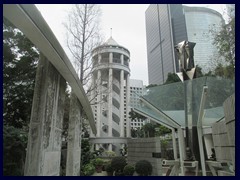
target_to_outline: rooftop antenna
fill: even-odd
[[[112,28],[110,28],[110,37],[112,37]]]

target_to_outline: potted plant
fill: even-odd
[[[108,176],[113,176],[113,169],[111,165],[111,162],[107,163],[105,167],[105,171],[106,171]]]
[[[93,164],[91,163],[84,165],[83,169],[83,173],[85,176],[89,176],[93,174],[94,174],[95,170],[95,168]]]
[[[152,174],[152,166],[150,162],[146,160],[141,160],[137,162],[135,166],[135,169],[139,176],[147,176]]]
[[[100,158],[96,158],[94,162],[94,163],[96,170],[97,173],[101,173],[102,171],[103,166],[104,162],[104,160]]]
[[[133,165],[128,164],[128,165],[125,166],[123,170],[124,175],[127,176],[133,176],[133,175],[135,171],[135,169]]]
[[[111,160],[111,165],[113,169],[115,172],[115,176],[120,176],[124,175],[123,172],[124,167],[127,165],[125,157],[121,156],[117,157],[113,157],[112,162]]]

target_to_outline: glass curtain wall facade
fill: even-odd
[[[203,72],[208,72],[211,68],[212,64],[213,65],[218,53],[217,49],[213,43],[213,38],[210,38],[209,30],[212,28],[216,29],[217,31],[220,30],[221,26],[223,25],[224,21],[221,14],[214,10],[208,8],[200,7],[193,7],[183,6],[186,21],[186,25],[188,36],[188,40],[197,44],[194,48],[194,58],[195,64],[201,67]]]
[[[176,69],[178,69],[178,64],[177,59],[174,52],[174,45],[184,40],[187,40],[187,36],[185,24],[185,19],[183,14],[182,5],[180,4],[151,4],[148,8],[145,13],[146,26],[147,46],[148,69],[149,75],[149,84],[162,84],[166,81],[168,73],[171,72],[171,73],[176,72]]]

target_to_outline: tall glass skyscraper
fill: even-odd
[[[215,27],[220,28],[221,24],[223,23],[223,19],[220,13],[217,12],[208,8],[198,7],[187,7],[180,4],[151,4],[148,8],[145,13],[146,27],[147,45],[147,49],[149,84],[162,84],[166,81],[168,73],[174,73],[178,71],[178,60],[175,53],[174,46],[180,42],[186,40],[197,43],[194,49],[194,55],[195,65],[199,65],[206,68],[206,65],[216,53],[216,48],[212,44],[212,40],[210,40],[205,36],[209,29],[211,25],[215,24]]]
[[[178,65],[177,60],[175,56],[174,49],[174,45],[177,43],[187,39],[187,35],[184,16],[182,6],[181,4],[151,4],[148,8],[145,13],[146,23],[147,47],[148,68],[149,78],[149,84],[161,84],[165,82],[167,78],[168,72],[176,72],[176,69],[178,69]]]
[[[187,33],[188,35],[188,40],[197,44],[194,48],[194,57],[195,65],[197,65],[201,67],[203,72],[207,72],[211,67],[212,65],[211,61],[213,61],[215,57],[219,57],[217,56],[218,52],[217,49],[213,44],[213,39],[210,33],[209,34],[209,30],[213,28],[217,30],[220,30],[221,26],[223,25],[224,21],[221,14],[218,12],[214,10],[208,8],[202,7],[193,7],[183,6],[185,16]]]

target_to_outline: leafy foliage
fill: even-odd
[[[126,164],[126,160],[125,157],[119,156],[121,157],[113,157],[112,162],[111,160],[111,165],[114,171],[117,172],[123,172],[123,170],[127,163]]]
[[[82,139],[81,144],[81,163],[82,163],[81,165],[83,166],[89,163],[90,163],[91,160],[95,158],[95,156],[90,150],[91,147],[90,146],[89,140],[87,139]]]
[[[4,126],[3,129],[3,175],[6,176],[11,176],[13,175],[18,176],[22,176],[24,172],[24,165],[26,153],[25,148],[26,150],[27,144],[27,139],[28,131],[25,127],[25,129],[18,129],[12,126]]]
[[[26,153],[27,143],[28,126],[30,119],[34,87],[37,63],[38,62],[39,52],[23,33],[10,23],[7,19],[3,18],[3,125],[4,123],[3,132],[3,152],[4,150],[3,157],[3,171],[4,175],[23,175],[25,157]]]
[[[168,75],[167,79],[164,84],[168,84],[176,82],[180,82],[181,81],[177,75],[178,74],[172,73],[168,73]]]
[[[215,68],[215,75],[217,76],[234,79],[235,77],[235,14],[234,16],[230,16],[229,22],[225,24],[221,27],[220,31],[214,26],[210,28],[210,33],[213,37],[213,43],[217,48],[218,52],[218,56],[217,59],[223,58],[226,63],[222,63],[224,64],[218,62],[216,67]]]
[[[144,119],[142,120],[146,119],[146,117],[141,115],[141,114],[136,113],[136,112],[131,109],[130,113],[129,111],[129,115],[131,119],[131,120],[138,119]]]
[[[137,162],[135,166],[135,169],[137,173],[141,176],[147,176],[152,174],[152,166],[150,162],[146,160],[141,160]]]
[[[132,176],[133,175],[135,171],[135,167],[129,164],[125,166],[123,170],[124,175],[127,176]]]
[[[19,128],[25,126],[29,123],[31,111],[31,106],[32,102],[36,70],[39,54],[37,50],[31,42],[16,28],[9,22],[4,18],[3,25],[3,92],[4,118],[4,124],[10,125]]]
[[[106,172],[113,172],[113,169],[111,165],[111,162],[108,162],[105,167]]]
[[[83,166],[83,173],[85,176],[89,176],[93,174],[94,174],[95,170],[95,168],[93,164],[89,163]]]

